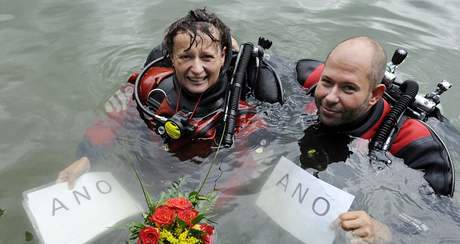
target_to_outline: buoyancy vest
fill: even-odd
[[[220,139],[219,133],[223,123],[222,118],[223,111],[222,106],[225,95],[226,81],[222,80],[220,86],[215,86],[208,95],[202,97],[193,117],[189,122],[195,128],[191,136],[168,143],[170,151],[180,151],[183,159],[190,158],[197,154],[204,157],[208,155],[209,148],[216,145],[216,139]],[[169,90],[168,97],[152,105],[158,106],[155,114],[169,118],[173,116],[184,107],[189,113],[197,102],[185,92],[181,94],[180,108],[176,108],[178,96],[172,68],[168,58],[164,58],[159,62],[152,62],[166,56],[165,50],[161,45],[154,48],[149,55],[145,64],[146,68],[150,63],[156,63],[142,75],[142,81],[140,85],[140,99],[143,104],[152,103],[156,99],[150,99],[152,91],[158,88]],[[84,148],[99,147],[107,148],[111,146],[119,131],[130,118],[140,116],[133,113],[136,109],[140,112],[133,97],[136,89],[134,84],[140,73],[134,72],[128,80],[105,104],[106,110],[106,117],[102,117],[96,121],[86,130],[85,137],[89,145]],[[268,68],[268,64],[260,67],[259,72],[264,74],[258,76],[257,81],[253,85],[260,87],[259,92],[252,87],[256,99],[267,102],[280,102],[284,100],[282,87],[273,70]],[[235,139],[247,137],[262,128],[266,127],[265,122],[256,116],[254,107],[245,102],[243,96],[239,103],[239,110],[236,123],[235,134]],[[159,127],[154,120],[148,119],[141,111],[140,115],[152,131]],[[186,147],[192,143],[194,147]],[[230,75],[228,72],[225,76]],[[134,108],[133,112],[130,108]],[[199,147],[204,149],[196,149]]]
[[[245,121],[249,121],[255,114],[254,108],[245,102],[246,96],[251,93],[257,100],[272,103],[284,103],[284,91],[278,74],[267,60],[263,57],[249,57],[248,67],[240,69],[239,54],[248,53],[242,51],[237,55],[227,54],[224,66],[221,71],[218,82],[197,98],[182,88],[176,80],[172,70],[172,65],[163,46],[159,45],[152,50],[148,57],[144,68],[136,82],[141,84],[135,86],[134,98],[138,105],[138,109],[147,124],[153,129],[160,128],[154,120],[179,117],[177,121],[187,121],[188,126],[185,130],[196,139],[216,138],[215,128],[219,127],[215,122],[221,122],[222,112],[225,111],[224,117],[228,128],[225,129],[224,140],[226,146],[231,145],[230,137],[241,130],[237,126]],[[244,74],[242,83],[237,85],[235,79],[229,84],[230,77],[235,78],[235,73],[240,73]],[[165,102],[160,98],[153,99],[151,93],[161,93],[168,97]],[[175,123],[170,123],[165,126],[167,132],[180,127]],[[242,50],[251,50],[255,46],[247,42]],[[155,113],[146,110],[144,104],[154,108]],[[163,84],[167,84],[166,89],[162,88]],[[233,111],[237,105],[237,110]],[[235,95],[241,93],[241,96]],[[136,80],[135,76],[132,81]],[[221,125],[224,123],[216,123]],[[172,124],[175,126],[167,126]]]
[[[177,151],[191,143],[199,141],[206,148],[210,148],[217,145],[223,124],[224,106],[227,86],[227,82],[225,78],[221,78],[218,82],[199,97],[193,95],[188,93],[182,89],[176,79],[172,68],[166,67],[151,67],[144,75],[141,79],[139,86],[139,97],[142,102],[154,110],[155,114],[167,118],[172,118],[180,114],[186,120],[187,124],[191,129],[185,137],[177,140],[169,138],[165,141],[171,151]],[[254,131],[265,127],[265,123],[261,120],[257,118],[255,108],[244,101],[240,99],[236,131],[237,135],[245,127],[244,133],[238,137],[250,134]],[[141,114],[148,127],[153,130],[157,130],[159,125],[155,119],[145,115]],[[158,99],[151,95],[155,89],[160,89],[166,96]],[[128,81],[133,84],[139,74],[133,74]],[[202,156],[208,155],[210,151],[205,150]]]

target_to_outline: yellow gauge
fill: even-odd
[[[180,128],[177,124],[172,121],[168,120],[165,124],[165,128],[166,132],[167,133],[169,137],[176,140],[180,138],[182,133]]]

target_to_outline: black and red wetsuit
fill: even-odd
[[[151,89],[160,88],[168,95],[162,102],[156,114],[169,118],[179,111],[193,114],[192,118],[199,131],[196,135],[175,140],[168,140],[166,144],[162,137],[156,134],[150,124],[141,118],[133,96],[136,74],[132,75],[127,83],[123,84],[105,104],[105,114],[88,128],[78,149],[77,156],[81,157],[85,156],[89,158],[92,166],[102,170],[113,169],[123,175],[127,169],[125,164],[134,163],[139,170],[141,177],[147,181],[160,182],[165,183],[184,175],[197,174],[195,178],[199,179],[198,165],[205,161],[209,161],[208,156],[214,151],[219,141],[223,125],[223,108],[227,86],[227,76],[222,76],[218,82],[204,93],[199,101],[179,87],[171,68],[166,65],[149,69],[142,79],[141,99],[148,99]],[[270,133],[265,133],[265,122],[256,115],[256,109],[244,100],[240,100],[235,131],[235,150],[246,155],[244,164],[248,166],[256,161],[250,160],[249,151],[261,143],[266,144]],[[145,63],[150,63],[158,54],[155,48]],[[164,190],[164,186],[158,185],[157,190]],[[213,120],[209,127],[206,122]]]
[[[399,124],[396,132],[392,139],[389,151],[395,156],[403,159],[405,164],[412,168],[424,171],[424,177],[436,192],[443,195],[452,195],[454,191],[454,168],[450,161],[449,154],[444,145],[431,129],[428,125],[416,119],[404,117]],[[391,108],[387,101],[382,98],[377,104],[372,107],[367,117],[352,124],[333,128],[327,128],[333,131],[338,131],[356,137],[371,140],[382,123],[386,115],[390,112]],[[309,93],[313,94],[315,85],[319,80],[324,66],[321,62],[314,60],[300,60],[297,65],[297,81],[306,88],[310,90]],[[313,102],[306,105],[305,110],[309,113],[316,113],[316,106]]]
[[[101,149],[109,149],[117,139],[120,132],[133,124],[138,123],[142,121],[136,108],[136,104],[132,97],[134,87],[132,78],[129,83],[124,84],[117,90],[113,96],[109,98],[105,105],[106,115],[95,121],[86,131],[84,139],[80,146],[79,152],[79,156],[86,156],[91,159],[98,158],[98,154]],[[177,110],[191,112],[195,110],[194,119],[199,120],[214,111],[221,109],[225,95],[225,84],[217,85],[214,87],[211,95],[200,100],[197,108],[195,108],[196,102],[188,98],[188,94],[182,90],[180,96],[174,86],[174,77],[169,70],[161,70],[166,74],[158,73],[154,74],[159,76],[166,75],[160,79],[160,85],[169,93],[168,97],[159,109],[158,114],[164,116],[172,116]],[[169,147],[168,151],[181,160],[185,160],[190,159],[196,156],[205,157],[212,152],[211,148],[217,146],[219,130],[222,125],[221,121],[210,128],[206,128],[202,135],[197,137],[172,140],[168,143]],[[265,123],[256,116],[255,108],[244,101],[240,101],[240,112],[237,120],[236,135],[237,139],[248,136],[254,132],[265,127]],[[152,141],[161,141],[159,136],[148,129]],[[145,126],[137,125],[137,126],[145,128]]]

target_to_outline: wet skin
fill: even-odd
[[[366,115],[371,107],[380,99],[380,95],[383,91],[381,86],[371,89],[371,83],[368,77],[370,66],[370,54],[349,46],[344,45],[344,47],[339,47],[333,51],[326,61],[324,69],[315,91],[315,100],[321,122],[326,125],[331,126],[343,125],[358,120]]]
[[[177,80],[182,87],[192,94],[201,94],[217,83],[221,69],[224,63],[225,57],[225,50],[221,48],[219,41],[213,41],[210,37],[200,31],[190,49],[191,38],[189,34],[184,32],[179,32],[174,38],[173,53],[171,58]],[[213,35],[217,39],[218,36],[214,30]]]

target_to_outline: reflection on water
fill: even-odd
[[[219,155],[206,189],[217,188],[221,193],[216,212],[218,243],[298,243],[296,239],[280,228],[253,204],[261,187],[282,154],[300,165],[306,156],[315,154],[302,149],[306,142],[304,131],[314,118],[303,114],[303,105],[309,100],[293,77],[295,60],[308,57],[323,59],[332,46],[344,38],[355,35],[369,35],[381,41],[389,54],[397,47],[406,47],[410,54],[400,69],[402,78],[420,80],[423,93],[432,91],[435,82],[445,78],[455,85],[442,98],[445,114],[455,125],[459,125],[456,97],[460,94],[455,82],[460,73],[454,66],[460,58],[458,27],[460,4],[454,1],[360,1],[338,0],[316,1],[215,1],[206,3],[194,1],[142,1],[134,5],[123,1],[75,1],[69,2],[42,0],[33,2],[0,0],[0,112],[0,125],[2,129],[0,140],[0,209],[6,209],[0,220],[0,243],[24,243],[25,232],[33,229],[21,206],[21,192],[53,181],[59,171],[75,158],[75,150],[85,129],[104,109],[103,103],[126,79],[130,72],[138,70],[151,48],[160,42],[163,29],[175,18],[184,14],[187,9],[206,5],[226,21],[240,41],[255,41],[260,34],[274,41],[271,54],[285,84],[287,100],[284,106],[263,104],[258,110],[268,124],[271,132],[249,142],[249,151],[244,151],[237,147],[223,150]],[[399,159],[394,159],[391,167],[378,171],[369,166],[366,156],[367,142],[355,138],[348,147],[327,152],[337,163],[319,166],[323,171],[317,172],[318,177],[357,196],[351,209],[366,209],[375,217],[389,225],[395,234],[395,243],[460,243],[459,189],[454,200],[433,195],[420,172],[409,169]],[[162,191],[172,180],[184,175],[188,176],[188,190],[198,186],[213,157],[181,161],[158,146],[140,120],[122,132],[112,149],[101,153],[101,163],[95,168],[110,169],[125,182],[132,193],[140,199],[139,188],[130,168],[131,162],[140,170],[146,184],[152,192]],[[451,150],[455,163],[460,159],[459,141],[448,127],[442,134]],[[113,231],[94,243],[123,243],[127,236],[125,231]],[[339,231],[337,243],[343,243],[346,237]],[[341,158],[339,151],[346,154],[347,150],[354,152]],[[36,237],[29,243],[38,243]]]

